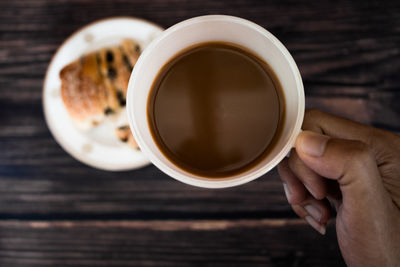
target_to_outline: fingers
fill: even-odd
[[[284,190],[288,201],[291,204],[298,204],[302,202],[306,199],[307,195],[307,191],[304,186],[290,169],[289,167],[288,160],[286,157],[278,166],[278,171],[281,179],[283,183]]]
[[[306,110],[302,127],[302,129],[324,134],[335,138],[351,140],[359,140],[368,145],[376,155],[379,155],[381,151],[391,148],[391,140],[396,136],[392,133],[365,125],[343,118],[320,111],[311,109],[312,110]]]
[[[296,141],[296,151],[300,159],[311,169],[318,174],[324,177],[336,180],[339,184],[343,197],[343,202],[351,201],[353,209],[358,206],[358,203],[364,200],[363,205],[373,205],[374,198],[367,200],[372,193],[376,196],[381,196],[386,193],[383,186],[374,156],[369,149],[367,145],[359,141],[337,139],[304,130],[298,137]]]
[[[301,203],[292,206],[292,208],[296,214],[300,217],[304,219],[316,230],[324,236],[326,229],[326,225],[331,215],[329,204],[326,200],[317,200],[310,195]]]
[[[308,193],[307,190],[302,182],[291,169],[290,164],[290,159],[285,158],[278,166],[278,171],[283,182],[283,185],[286,196],[293,209],[298,216],[305,219],[311,226],[321,234],[325,234],[325,227],[330,217],[330,206],[326,200],[318,200]],[[303,166],[295,170],[299,171],[312,171]],[[314,181],[306,180],[312,185]],[[316,176],[315,179],[323,179],[320,177]],[[291,153],[291,158],[294,156]],[[321,192],[319,196],[322,196]]]
[[[352,182],[347,180],[343,180],[345,174],[352,171],[361,172],[371,171],[377,173],[376,161],[365,144],[359,141],[335,139],[328,136],[307,131],[304,132],[300,133],[296,141],[296,151],[301,160],[309,167],[317,173],[324,177],[334,179],[345,183]],[[346,178],[350,178],[354,180],[356,177],[351,176]],[[364,175],[359,178],[365,177]]]
[[[302,183],[307,189],[309,193],[311,193],[315,198],[320,200],[325,198],[327,194],[327,190],[326,183],[323,178],[308,167],[304,164],[298,156],[295,150],[293,150],[289,158],[288,163],[289,167],[295,175]]]
[[[303,125],[303,130],[310,130],[315,132],[324,133],[324,134],[332,137],[344,139],[359,140],[365,143],[370,144],[372,135],[375,128],[370,127],[347,119],[336,116],[317,110],[306,110]]]
[[[308,195],[308,197],[302,202],[298,204],[292,206],[294,210],[299,217],[304,218],[309,215],[310,216],[321,225],[326,225],[329,219],[331,214],[330,211],[330,207],[329,203],[325,200],[317,200],[310,195]]]

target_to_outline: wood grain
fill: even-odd
[[[81,218],[94,219],[128,218],[132,219],[199,218],[231,218],[235,219],[244,218],[272,218],[283,217],[290,218],[294,215],[286,201],[281,184],[276,175],[270,174],[252,183],[239,187],[220,190],[207,190],[193,187],[179,183],[166,176],[152,166],[133,172],[121,173],[117,175],[89,169],[85,170],[86,176],[77,175],[72,168],[68,175],[60,173],[53,174],[46,172],[38,173],[39,177],[26,177],[23,173],[13,177],[0,179],[0,203],[0,218],[7,218],[24,219],[28,218],[41,219],[77,219]],[[82,168],[76,168],[77,173],[81,173]],[[20,169],[30,171],[26,166]]]
[[[295,220],[288,222],[281,220],[257,220],[223,221],[115,221],[104,222],[100,221],[68,222],[62,221],[49,223],[45,222],[0,222],[0,266],[7,266],[83,266],[247,266],[283,266],[287,267],[310,266],[344,266],[335,239],[335,229],[329,225],[326,237],[322,237],[301,221]]]
[[[51,1],[47,0],[0,1],[0,266],[298,266],[344,266],[337,245],[333,225],[329,226],[325,239],[303,223],[294,219],[294,215],[286,201],[276,170],[253,182],[239,187],[220,190],[206,190],[184,185],[168,177],[152,166],[129,172],[106,172],[90,168],[78,162],[61,149],[51,135],[44,121],[42,107],[42,85],[47,66],[59,45],[76,30],[90,22],[111,16],[135,16],[152,21],[164,27],[168,27],[184,19],[205,14],[225,14],[238,16],[254,21],[270,31],[282,41],[296,60],[304,81],[307,107],[320,109],[371,125],[400,133],[400,3],[396,1],[317,1],[209,0],[197,1],[175,0],[96,0]]]
[[[298,64],[304,80],[308,107],[317,108],[365,123],[394,131],[400,132],[400,107],[397,103],[400,98],[400,79],[398,73],[400,66],[400,15],[398,2],[352,2],[334,3],[327,1],[320,1],[311,5],[293,1],[282,2],[246,1],[104,1],[19,1],[1,3],[0,54],[0,146],[3,150],[0,154],[0,218],[78,218],[82,216],[89,218],[163,218],[202,217],[206,218],[243,217],[293,217],[285,201],[277,173],[273,172],[253,183],[237,188],[215,191],[192,188],[174,181],[152,167],[129,172],[113,173],[95,170],[78,163],[59,147],[50,134],[44,121],[41,103],[41,88],[47,65],[59,44],[78,28],[97,19],[119,15],[127,15],[145,18],[166,27],[187,18],[204,14],[222,13],[240,16],[252,20],[270,30],[288,47]]]

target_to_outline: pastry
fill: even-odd
[[[139,149],[138,145],[136,142],[134,138],[128,125],[123,125],[125,126],[121,126],[116,129],[116,134],[120,141],[125,143],[132,147],[132,148],[140,150]]]
[[[80,130],[87,130],[101,123],[107,116],[118,112],[120,108],[124,107],[126,103],[126,92],[131,72],[140,54],[140,47],[135,41],[128,39],[124,39],[120,45],[104,48],[85,55],[64,67],[60,72],[61,86],[61,93],[63,101],[72,120]]]

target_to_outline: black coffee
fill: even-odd
[[[225,177],[246,171],[262,160],[275,144],[281,133],[285,109],[283,92],[280,83],[272,69],[260,58],[246,49],[229,43],[216,42],[198,44],[179,53],[166,63],[158,74],[152,86],[148,100],[147,113],[149,126],[155,142],[166,157],[177,166],[193,174],[211,178]]]

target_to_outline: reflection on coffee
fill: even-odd
[[[165,156],[175,165],[193,174],[211,178],[217,178],[226,177],[241,173],[251,168],[267,156],[281,134],[285,109],[283,92],[280,83],[272,69],[260,58],[244,48],[226,42],[209,42],[196,45],[181,52],[164,65],[154,81],[149,96],[147,106],[147,112],[149,127],[156,144]]]

